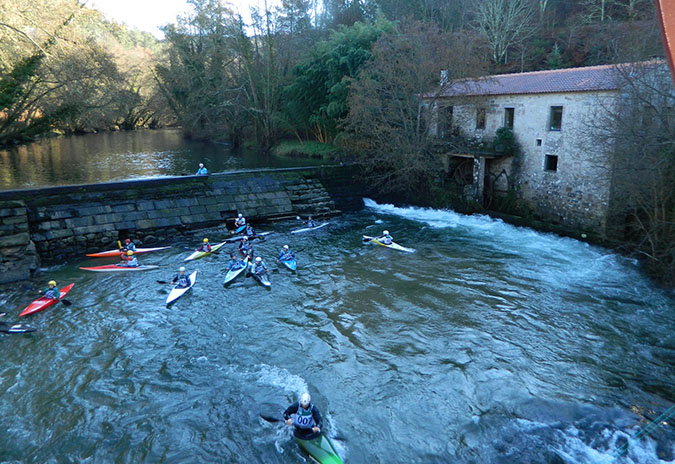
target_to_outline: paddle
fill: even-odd
[[[364,235],[363,239],[362,239],[364,243],[373,240],[373,238],[369,237],[365,237]]]
[[[169,283],[169,282],[161,280],[156,280],[157,283],[160,284],[164,285]]]
[[[0,317],[2,317],[6,315],[6,313],[4,312],[0,312]]]
[[[72,301],[71,303],[70,301],[63,298],[62,297],[59,301],[65,305],[66,306],[70,306],[72,305]]]
[[[272,423],[285,421],[281,418],[274,416],[269,415],[262,413],[260,413],[260,417],[266,421]]]

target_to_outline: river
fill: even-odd
[[[226,256],[212,257],[188,263],[188,271],[199,270],[197,285],[167,310],[164,304],[169,288],[155,281],[168,279],[206,232],[173,243],[170,250],[139,256],[141,263],[162,265],[160,270],[134,274],[93,274],[77,268],[109,260],[82,259],[47,268],[28,284],[3,286],[0,307],[9,313],[3,320],[19,321],[18,314],[50,278],[76,285],[68,296],[72,306],[60,305],[20,320],[39,328],[34,334],[0,336],[4,354],[0,369],[0,462],[70,462],[169,463],[218,462],[305,463],[285,424],[262,421],[259,414],[279,411],[307,388],[327,422],[324,427],[347,463],[673,463],[675,436],[672,420],[639,439],[632,438],[675,400],[675,314],[673,297],[650,284],[635,262],[586,243],[516,227],[489,218],[421,208],[399,208],[366,200],[367,208],[332,219],[329,227],[303,234],[288,234],[298,223],[260,224],[259,229],[275,232],[255,248],[272,267],[270,291],[240,276],[227,289],[222,286]],[[398,243],[418,249],[411,255],[361,242],[361,234],[375,235],[387,228]],[[285,242],[298,254],[298,274],[277,268],[273,258]],[[224,229],[208,231],[212,243],[227,235]],[[616,460],[627,440],[630,445],[625,455]]]
[[[252,151],[235,152],[227,145],[185,139],[180,129],[162,129],[103,133],[52,138],[0,151],[0,189],[13,189],[60,185],[107,182],[128,179],[193,174],[197,171],[199,162],[204,163],[210,173],[250,168],[306,166],[322,162],[317,160],[279,157]]]

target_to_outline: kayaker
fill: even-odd
[[[228,271],[230,271],[234,269],[238,269],[244,266],[244,260],[241,258],[237,258],[235,254],[231,252],[230,257],[231,258],[228,264]]]
[[[248,239],[248,237],[244,236],[241,241],[239,247],[240,253],[244,256],[251,256],[253,253],[253,249],[251,244]]]
[[[119,266],[130,267],[138,267],[139,265],[136,257],[133,251],[129,250],[124,253],[121,254],[121,257],[122,261],[119,265]]]
[[[286,261],[296,258],[295,257],[294,253],[290,250],[288,245],[284,245],[278,256],[277,261],[283,260]]]
[[[318,409],[311,401],[310,393],[305,392],[301,396],[299,401],[292,404],[285,410],[283,415],[287,425],[294,426],[294,436],[301,439],[307,440],[311,440],[319,436],[321,432],[322,421],[320,413]]]
[[[308,215],[308,220],[306,221],[307,227],[312,228],[316,225],[311,215],[309,217]]]
[[[390,245],[393,243],[393,239],[390,234],[389,236],[389,232],[388,230],[384,230],[381,237],[378,237],[377,240],[382,243],[386,245]]]
[[[255,232],[251,224],[247,224],[245,232],[245,235],[250,238],[251,237],[255,235]]]
[[[136,246],[130,238],[126,238],[125,241],[125,243],[121,250],[121,251],[125,252],[130,250],[136,252]]]
[[[196,173],[196,175],[201,175],[203,176],[208,174],[208,172],[203,163],[199,163],[199,167]]]
[[[53,280],[48,282],[48,288],[45,290],[39,292],[41,295],[42,293],[44,297],[52,299],[59,299],[60,297],[60,291],[56,286],[56,282]]]
[[[181,266],[179,269],[178,274],[176,274],[170,282],[172,284],[176,284],[180,288],[185,288],[189,287],[191,283],[188,275],[185,274],[185,267]]]
[[[259,276],[263,275],[268,273],[268,269],[265,264],[261,257],[256,257],[255,260],[254,264],[252,267],[251,272],[256,275]]]
[[[204,238],[202,242],[202,245],[195,251],[204,252],[211,252],[211,246],[209,243],[209,242],[208,238]]]
[[[246,220],[243,216],[242,213],[239,213],[237,218],[235,221],[235,227],[238,228],[246,224]]]

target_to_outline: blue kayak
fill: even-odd
[[[285,260],[281,259],[280,262],[290,270],[292,271],[296,271],[297,263],[295,258],[291,258],[293,259]]]
[[[241,226],[235,230],[235,234],[243,232],[246,229],[246,225],[243,225]]]

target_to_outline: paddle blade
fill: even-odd
[[[168,284],[169,282],[161,280],[160,280],[155,281],[159,284]]]
[[[66,306],[70,306],[72,305],[72,301],[71,303],[70,301],[63,298],[62,299],[58,300]]]

